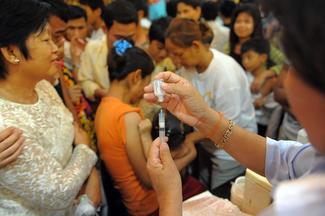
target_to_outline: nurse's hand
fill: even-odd
[[[182,188],[180,175],[173,160],[168,147],[167,143],[160,143],[160,139],[158,137],[152,144],[147,162],[147,168],[151,181],[153,187],[156,193],[158,199],[160,211],[160,216],[169,215],[181,215],[182,205]]]
[[[23,148],[23,144],[25,140],[25,139],[21,130],[14,128],[10,127],[2,131],[0,131],[0,168],[2,168],[13,162],[20,154]]]
[[[183,122],[195,127],[200,126],[203,122],[204,124],[209,123],[211,119],[215,121],[215,113],[206,103],[203,98],[191,83],[187,80],[171,72],[161,72],[154,78],[163,80],[162,88],[165,92],[164,102],[159,104],[168,110],[172,113],[179,119]],[[154,93],[152,84],[149,85],[144,88],[144,92],[145,90],[144,99],[150,102],[157,103],[157,99]]]

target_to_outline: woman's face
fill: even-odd
[[[324,132],[325,124],[325,96],[317,90],[311,87],[292,69],[290,69],[285,81],[285,88],[289,103],[293,113],[294,113],[298,120],[307,131],[309,140],[315,147],[319,152],[325,154],[325,136]]]
[[[234,32],[238,37],[240,39],[245,39],[251,37],[254,31],[254,22],[253,17],[249,14],[245,12],[241,12],[243,13],[239,13],[234,24]]]
[[[50,79],[53,77],[57,76],[57,70],[59,62],[58,61],[58,49],[52,40],[50,31],[47,25],[42,32],[33,34],[27,39],[26,44],[30,57],[27,59],[22,60],[19,64],[19,66],[24,76],[28,76],[27,79],[30,80],[39,81],[43,79]]]
[[[194,8],[190,5],[188,5],[182,2],[181,2],[177,4],[177,17],[189,19],[191,19],[195,21],[198,21],[200,19],[201,13],[201,8],[199,7]]]
[[[197,66],[199,62],[200,57],[198,56],[197,51],[192,47],[186,48],[180,47],[174,44],[171,40],[167,38],[165,43],[168,53],[168,54],[175,64],[176,65],[180,65],[188,69],[188,68],[192,68]]]

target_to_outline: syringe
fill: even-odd
[[[166,142],[165,139],[165,115],[163,109],[161,109],[159,113],[159,135],[160,141],[161,143]]]

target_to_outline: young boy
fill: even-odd
[[[254,79],[262,74],[267,72],[267,70],[271,65],[269,58],[270,44],[264,39],[252,39],[247,41],[243,44],[241,48],[242,58],[242,63],[244,67],[247,72],[247,77],[250,84],[254,81]],[[273,88],[276,83],[276,77],[274,76],[267,79],[258,93],[252,93],[252,97],[256,112],[256,118],[258,126],[258,133],[263,136],[265,135],[267,128],[272,112],[278,105],[273,98]]]

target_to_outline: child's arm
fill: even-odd
[[[274,78],[267,79],[265,83],[260,90],[261,96],[262,97],[260,97],[254,101],[254,107],[258,109],[265,105],[267,96],[271,93],[272,93],[273,89],[277,82],[277,78],[273,77]]]
[[[187,148],[188,150],[182,157],[174,158],[173,157],[176,166],[178,170],[179,171],[180,171],[186,167],[190,162],[194,160],[197,154],[197,153],[194,142],[190,140],[185,140],[183,144],[182,143],[183,147]]]
[[[260,91],[260,92],[262,96],[262,97],[266,97],[267,96],[274,91],[273,90],[273,89],[277,83],[277,79],[276,77],[272,77],[272,78],[267,79],[265,83],[262,87]]]
[[[175,164],[179,171],[183,169],[185,167],[193,160],[194,160],[197,154],[196,148],[195,147],[195,143],[198,142],[198,141],[206,138],[203,134],[197,131],[191,133],[186,135],[186,138],[184,142],[182,147],[186,149],[188,151],[182,151],[185,153],[182,155],[174,155],[178,157],[173,157]],[[172,156],[174,153],[175,152],[172,152]]]
[[[274,77],[277,75],[271,70],[265,70],[265,71],[256,77],[250,87],[252,93],[256,93],[260,92],[263,85],[265,85],[266,80],[270,78]]]
[[[148,188],[151,188],[151,182],[148,173],[146,169],[146,159],[142,145],[141,138],[138,128],[138,126],[141,121],[140,115],[138,113],[134,112],[130,112],[125,115],[124,120],[125,129],[126,149],[128,158],[132,167],[135,172],[135,173],[144,186]]]

